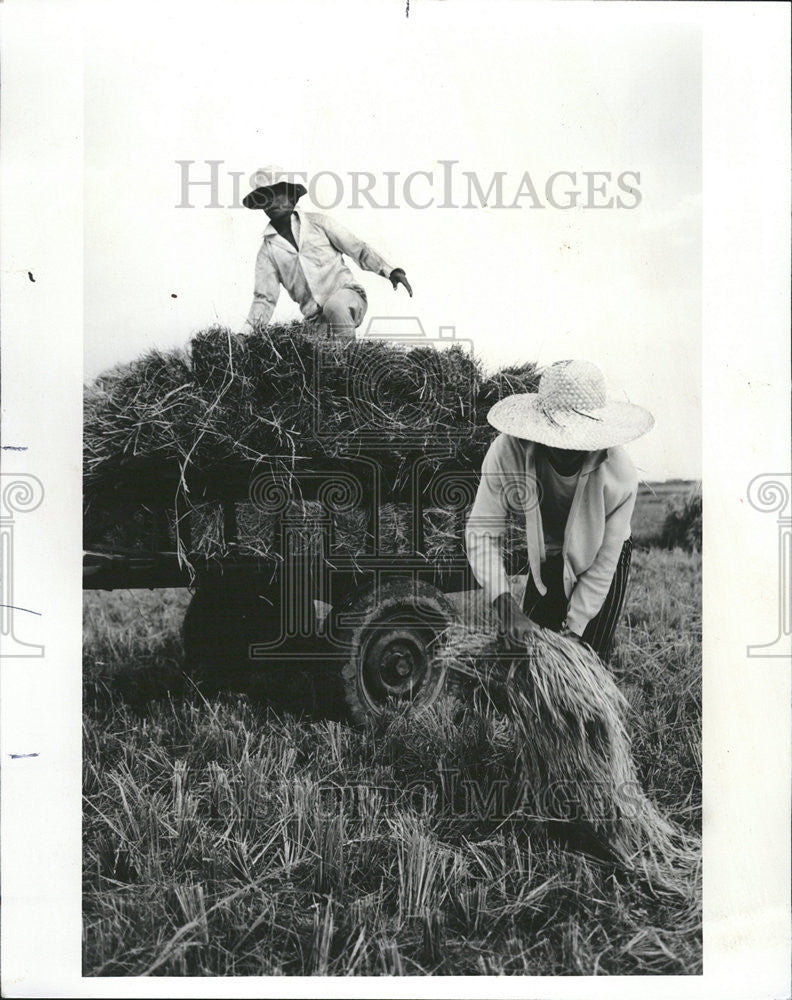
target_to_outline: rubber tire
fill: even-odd
[[[379,677],[392,675],[383,664],[396,659],[415,663],[418,683],[416,688],[412,675],[400,682],[413,707],[420,710],[434,703],[442,691],[446,680],[446,671],[430,658],[426,659],[421,670],[420,648],[426,649],[448,626],[457,620],[457,612],[442,592],[428,583],[404,578],[387,581],[377,588],[371,585],[358,593],[344,606],[333,611],[336,634],[350,651],[349,658],[342,668],[344,697],[351,718],[358,723],[382,713],[388,704],[388,697],[377,697],[374,681]],[[348,615],[354,616],[355,624],[345,626],[342,619]],[[404,649],[407,657],[396,651]]]

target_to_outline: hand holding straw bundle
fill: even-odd
[[[656,889],[694,895],[701,847],[696,838],[664,816],[642,789],[633,758],[627,724],[628,704],[602,660],[585,644],[548,629],[535,628],[526,639],[523,652],[499,652],[495,635],[458,626],[450,633],[443,654],[449,663],[476,677],[480,685],[508,712],[516,731],[522,782],[541,802],[548,819],[582,821],[627,869],[641,872]]]

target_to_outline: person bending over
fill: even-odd
[[[608,657],[625,596],[631,557],[631,519],[637,495],[638,480],[634,466],[622,445],[651,430],[655,420],[646,409],[629,403],[607,401],[603,375],[595,365],[582,361],[562,361],[549,366],[542,375],[536,393],[507,396],[492,407],[487,419],[499,432],[484,458],[478,491],[466,525],[466,548],[471,570],[495,609],[502,643],[509,649],[519,649],[538,625],[562,632],[591,646],[603,659]],[[517,512],[525,520],[529,575],[521,602],[513,597],[502,555],[508,515]]]

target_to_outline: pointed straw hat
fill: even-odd
[[[515,394],[502,399],[489,410],[487,417],[490,424],[505,434],[562,449],[593,451],[626,443],[650,431],[655,422],[652,414],[639,405],[607,400],[604,376],[595,365],[584,361],[569,360],[554,363],[544,370],[536,393]]]

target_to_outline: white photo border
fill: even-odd
[[[44,658],[2,660],[2,988],[5,996],[257,996],[272,991],[281,996],[450,996],[633,997],[764,997],[789,995],[790,659],[748,658],[745,647],[771,639],[777,628],[778,524],[747,502],[748,483],[760,473],[790,473],[789,235],[789,7],[777,3],[621,4],[625,18],[682,18],[702,26],[704,89],[704,368],[704,974],[699,977],[448,977],[441,979],[199,979],[81,978],[80,844],[82,320],[83,280],[82,18],[90,17],[91,5],[50,0],[2,3],[2,68],[0,170],[2,274],[2,443],[28,449],[2,452],[3,473],[33,473],[46,493],[39,508],[18,519],[14,541],[17,592],[34,594]],[[536,18],[589,13],[593,4],[536,5]],[[151,19],[156,32],[156,7],[126,6]],[[229,16],[228,5],[217,5],[217,16]],[[119,184],[128,165],[119,164]]]

